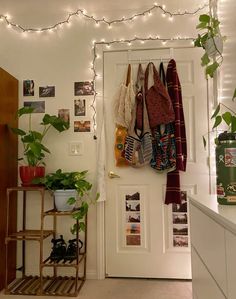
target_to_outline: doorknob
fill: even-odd
[[[108,174],[108,177],[111,179],[115,178],[119,178],[121,177],[117,174],[116,174],[112,171],[111,170]]]

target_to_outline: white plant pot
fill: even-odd
[[[205,50],[209,57],[213,58],[220,55],[219,53],[221,53],[222,55],[223,49],[223,38],[220,36],[216,36],[218,37],[214,37],[214,41],[213,38],[208,38],[205,43]]]
[[[69,205],[67,202],[70,197],[77,197],[77,191],[73,189],[72,190],[67,189],[69,190],[55,190],[54,192],[54,196],[55,204],[57,211],[72,211],[75,205]]]

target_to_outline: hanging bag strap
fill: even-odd
[[[143,69],[141,64],[139,64],[137,76],[136,86],[138,91],[142,92],[142,126],[139,134],[139,131],[138,133],[137,124],[136,113],[134,115],[133,114],[134,126],[134,131],[136,135],[140,138],[147,132],[149,132],[149,124],[147,111],[145,98],[144,85],[144,80],[145,78]],[[136,101],[136,106],[134,110],[136,112],[137,103]]]
[[[128,67],[126,79],[126,84],[124,85],[128,86],[131,81],[131,66],[129,63]]]
[[[161,62],[159,68],[159,72],[160,78],[165,87],[167,86],[166,83],[166,77],[165,73],[164,66],[163,62]]]
[[[145,73],[144,85],[145,93],[148,91],[148,82],[150,70],[151,66],[153,70],[153,77],[154,85],[156,85],[156,83],[160,80],[157,70],[155,66],[151,61],[147,66]]]

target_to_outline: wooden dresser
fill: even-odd
[[[1,253],[0,268],[0,290],[4,287],[5,279],[5,241],[6,219],[6,188],[18,185],[17,184],[17,175],[18,167],[17,163],[18,149],[18,137],[9,131],[7,124],[11,124],[14,128],[18,126],[18,122],[15,117],[18,107],[18,80],[0,67],[0,249]],[[9,261],[9,280],[13,280],[15,276],[16,260],[16,245],[13,241],[9,248],[9,255],[11,258]],[[11,219],[13,219],[10,224],[10,230],[14,231],[16,228],[17,218],[16,199],[12,195],[11,202]]]

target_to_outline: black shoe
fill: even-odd
[[[63,259],[64,259],[66,252],[66,244],[64,240],[62,235],[61,234],[59,239],[52,239],[51,241],[53,244],[52,250],[49,259],[50,257],[50,262],[52,262],[56,263]]]
[[[64,258],[64,262],[68,261],[71,262],[75,259],[77,258],[77,252],[78,252],[77,248],[77,244],[76,239],[71,239],[73,240],[69,240],[69,245],[68,245],[66,253]],[[78,240],[79,244],[79,250],[83,247],[83,243],[80,239]]]

